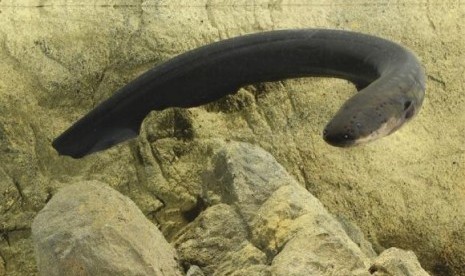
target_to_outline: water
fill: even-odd
[[[345,217],[359,226],[377,252],[393,246],[414,251],[423,267],[435,275],[464,275],[465,249],[463,227],[465,220],[465,137],[465,50],[465,5],[459,1],[269,1],[212,1],[182,1],[140,5],[133,3],[121,5],[99,1],[84,5],[71,1],[53,2],[24,2],[21,6],[4,0],[0,4],[0,214],[0,275],[30,275],[36,272],[29,226],[35,215],[59,188],[84,179],[99,179],[132,198],[148,217],[157,222],[169,240],[187,223],[182,212],[194,208],[204,186],[201,173],[207,166],[212,139],[244,141],[258,145],[268,151],[333,214]],[[110,150],[78,160],[58,156],[51,146],[51,141],[77,119],[116,90],[153,66],[183,52],[214,41],[248,33],[284,28],[330,28],[357,31],[387,38],[408,47],[418,55],[427,73],[427,95],[420,114],[411,122],[395,134],[373,143],[348,150],[330,147],[320,137],[325,124],[355,89],[349,82],[334,79],[310,78],[250,86],[243,90],[234,98],[184,113],[157,112],[145,121],[141,138]],[[183,140],[184,119],[194,131],[194,139]]]

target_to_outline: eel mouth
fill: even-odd
[[[389,135],[394,132],[402,126],[406,121],[393,116],[379,125],[377,128],[369,131],[366,130],[362,131],[354,131],[348,127],[342,129],[338,128],[332,128],[330,123],[327,125],[323,132],[323,137],[324,141],[333,146],[338,147],[349,147],[367,143]]]
[[[338,131],[334,132],[330,131],[326,128],[323,132],[323,138],[325,142],[333,146],[338,147],[350,147],[356,145],[357,138],[352,135],[342,132]]]

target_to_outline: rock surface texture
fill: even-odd
[[[131,200],[104,184],[96,181],[73,184],[59,191],[39,213],[32,224],[32,237],[35,243],[35,248],[39,271],[41,275],[145,275],[183,275],[176,261],[176,253],[157,228],[148,220]]]
[[[361,235],[352,235],[353,239],[346,232],[347,224],[342,224],[328,212],[320,202],[306,190],[268,153],[259,147],[244,143],[214,141],[215,152],[203,175],[206,184],[203,196],[198,199],[204,207],[200,209],[191,222],[186,225],[172,238],[179,253],[179,259],[189,275],[367,275],[428,275],[421,267],[413,253],[393,248],[385,252],[375,259],[372,251],[366,249],[369,244]],[[32,233],[40,275],[183,275],[177,261],[177,254],[153,223],[148,221],[131,200],[101,182],[92,181],[76,183],[60,190],[39,213],[32,224]]]
[[[393,275],[418,276],[428,276],[429,274],[424,271],[421,267],[414,253],[410,251],[405,251],[395,248],[391,248],[386,250],[379,256],[375,260],[369,270],[371,274],[376,276]]]
[[[392,247],[413,251],[424,268],[433,276],[465,275],[465,134],[465,27],[465,11],[462,1],[398,1],[336,0],[236,0],[163,0],[159,1],[113,0],[0,0],[0,275],[37,275],[31,226],[34,217],[60,189],[82,181],[97,180],[107,184],[133,200],[147,218],[159,228],[168,241],[178,247],[184,270],[199,274],[198,268],[208,271],[230,271],[233,263],[255,272],[275,268],[278,263],[293,263],[289,251],[310,234],[298,228],[299,220],[316,223],[307,206],[314,206],[308,195],[300,194],[299,210],[285,207],[294,196],[282,202],[272,201],[280,194],[294,194],[294,186],[271,183],[269,191],[262,186],[251,188],[234,180],[224,180],[232,194],[225,192],[213,175],[220,159],[219,153],[225,141],[246,142],[260,147],[273,156],[292,178],[319,200],[338,221],[365,256],[373,257]],[[147,70],[177,55],[205,44],[243,34],[267,30],[310,27],[351,30],[379,36],[398,42],[416,52],[427,73],[427,93],[422,109],[414,120],[391,136],[368,145],[345,150],[326,145],[321,137],[322,129],[343,102],[355,93],[355,88],[344,80],[319,78],[295,79],[244,87],[236,94],[208,105],[187,110],[172,109],[153,113],[145,120],[140,137],[128,143],[79,160],[58,156],[50,142],[74,122],[121,87]],[[188,261],[195,255],[181,241],[200,220],[208,221],[206,226],[215,228],[212,220],[219,224],[217,211],[222,213],[238,234],[219,229],[231,237],[223,244],[209,239],[212,249],[235,248],[232,252],[211,255],[222,264],[201,263],[209,252],[200,250],[198,263]],[[360,258],[352,247],[339,251],[347,261]],[[318,236],[318,241],[325,245],[338,230],[327,230],[329,237]],[[283,214],[262,208],[274,202]],[[201,248],[201,241],[192,238],[185,240]],[[324,251],[308,260],[323,259]],[[345,239],[338,238],[335,243],[347,244]],[[274,241],[266,240],[267,235],[276,236]],[[256,214],[266,214],[270,217],[259,218]],[[371,267],[372,261],[361,261]],[[236,240],[245,243],[238,247]]]
[[[343,225],[329,213],[319,201],[306,190],[268,153],[261,148],[244,143],[230,142],[219,148],[217,153],[213,155],[210,173],[206,173],[204,177],[210,185],[201,200],[211,203],[217,201],[221,202],[205,209],[195,220],[180,231],[174,241],[183,262],[200,264],[206,275],[366,275],[370,275],[369,268],[374,266],[380,271],[394,271],[398,275],[418,275],[416,274],[403,274],[401,268],[397,268],[395,263],[380,259],[372,265],[372,252],[366,253],[348,236]],[[408,267],[417,268],[421,275],[428,275],[420,266],[414,255],[404,261]],[[401,260],[405,253],[397,248],[394,255]],[[358,236],[358,243],[366,244],[365,238]]]

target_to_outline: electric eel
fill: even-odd
[[[323,138],[328,144],[339,147],[347,147],[371,141],[389,135],[415,116],[419,111],[425,95],[425,73],[416,56],[409,50],[393,42],[377,37],[349,31],[318,29],[296,29],[271,31],[245,35],[216,42],[181,54],[149,70],[120,89],[75,123],[54,140],[52,144],[59,154],[80,158],[92,153],[104,150],[138,135],[143,119],[153,110],[161,110],[171,107],[189,108],[212,102],[237,91],[243,86],[257,83],[312,76],[333,77],[345,79],[353,83],[359,91],[344,103],[324,129]]]

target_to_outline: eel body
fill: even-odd
[[[299,29],[274,31],[245,35],[217,42],[189,51],[151,69],[126,85],[79,120],[54,140],[52,144],[59,154],[79,158],[94,152],[104,150],[138,135],[142,121],[151,110],[160,110],[171,107],[193,107],[212,102],[236,91],[243,86],[260,82],[310,76],[335,77],[345,79],[355,84],[359,92],[347,100],[323,130],[323,139],[333,146],[346,147],[374,140],[392,133],[417,114],[422,104],[425,93],[425,74],[416,56],[409,50],[395,43],[381,38],[354,32],[319,29]]]

